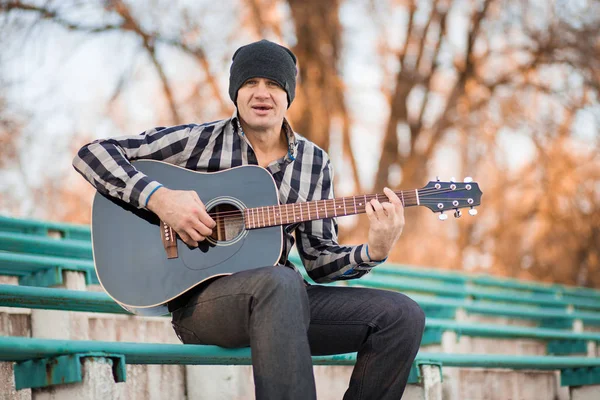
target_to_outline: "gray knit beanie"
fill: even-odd
[[[290,50],[282,46],[267,40],[262,40],[241,47],[235,52],[232,58],[232,64],[230,68],[229,91],[230,98],[236,104],[238,91],[247,79],[259,77],[270,79],[276,82],[286,91],[288,100],[288,109],[291,104],[295,96],[296,76],[297,71],[296,66],[296,57]]]

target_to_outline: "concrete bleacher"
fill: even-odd
[[[172,331],[168,318],[131,316],[99,289],[92,264],[89,227],[0,217],[0,275],[9,276],[0,287],[0,358],[0,398],[253,398],[249,349],[230,350],[209,346],[181,345]],[[341,283],[408,292],[425,310],[427,319],[422,348],[415,362],[411,382],[404,398],[456,399],[471,398],[530,398],[589,399],[600,398],[600,361],[597,348],[600,334],[592,330],[600,324],[600,298],[597,291],[556,285],[545,285],[502,279],[495,283],[493,278],[423,270],[420,276],[417,268],[388,265],[379,266],[363,279]],[[314,358],[319,399],[340,398],[347,384],[355,354]],[[58,374],[47,377],[48,365]],[[515,351],[513,344],[526,342]],[[492,387],[498,396],[489,395]],[[519,292],[519,299],[511,300]]]

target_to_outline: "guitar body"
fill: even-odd
[[[267,170],[257,166],[244,166],[213,173],[196,172],[158,161],[142,160],[134,162],[136,168],[155,180],[163,183],[171,189],[196,191],[209,212],[214,211],[230,217],[239,224],[221,228],[219,238],[211,238],[201,242],[197,248],[189,248],[182,240],[177,240],[177,258],[168,258],[161,236],[160,220],[151,212],[135,208],[124,202],[97,193],[93,201],[92,216],[92,239],[95,267],[100,283],[109,295],[126,309],[141,315],[159,315],[168,313],[166,303],[209,279],[241,271],[276,264],[281,256],[283,235],[280,225],[261,229],[245,229],[243,225],[243,209],[279,205],[278,191],[273,179]]]

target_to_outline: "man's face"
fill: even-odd
[[[246,81],[238,91],[237,100],[238,111],[242,120],[251,128],[257,130],[262,130],[281,127],[281,125],[287,109],[287,93],[281,86],[274,81],[264,78],[251,78]]]

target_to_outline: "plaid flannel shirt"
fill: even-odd
[[[168,187],[169,182],[158,182],[138,171],[129,162],[139,159],[159,160],[196,171],[213,172],[247,164],[258,165],[257,158],[251,145],[241,128],[236,112],[231,118],[199,125],[193,124],[170,127],[158,127],[137,135],[98,140],[82,147],[73,160],[74,168],[100,192],[120,199],[138,208],[144,208],[153,192],[163,184]],[[335,217],[283,226],[284,237],[283,250],[279,263],[296,268],[287,258],[296,238],[298,252],[308,274],[316,282],[320,283],[357,278],[370,271],[379,262],[371,262],[365,244],[354,246],[340,246],[337,240],[338,227]],[[283,128],[288,140],[288,151],[285,157],[271,163],[266,169],[272,174],[279,190],[279,202],[284,204],[333,198],[333,171],[327,153],[310,141],[293,132],[288,123],[284,120]]]

